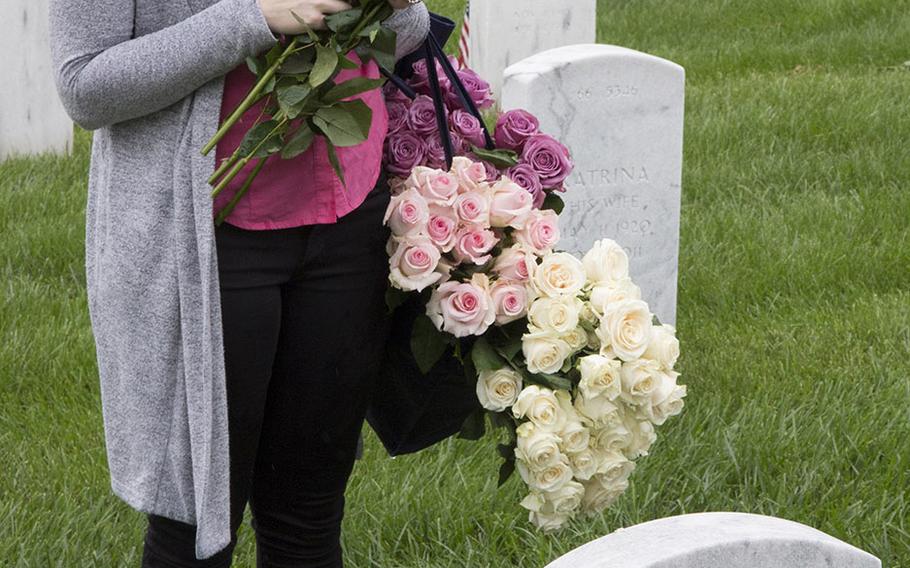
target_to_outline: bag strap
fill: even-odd
[[[463,108],[472,114],[480,123],[484,137],[486,150],[495,150],[495,144],[490,134],[481,114],[472,97],[468,94],[467,90],[435,36],[429,35],[427,41],[432,49],[436,57],[440,62],[446,75],[456,90],[462,103]]]
[[[443,149],[445,154],[447,169],[451,169],[453,163],[454,153],[451,137],[448,127],[444,102],[434,59],[434,53],[429,44],[430,44],[432,35],[430,33],[427,40],[428,45],[426,50],[425,57],[432,98],[434,103],[437,126],[441,137]]]

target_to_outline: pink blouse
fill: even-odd
[[[382,89],[376,89],[345,100],[362,99],[373,111],[372,126],[367,140],[356,146],[336,149],[348,188],[342,186],[329,161],[324,137],[317,137],[307,151],[291,159],[283,159],[278,156],[271,157],[225,221],[240,228],[256,230],[289,228],[312,224],[332,223],[361,204],[379,178],[384,142],[388,127],[388,117]],[[245,64],[234,69],[226,76],[221,111],[222,121],[236,108],[255,83],[255,77]],[[237,147],[248,129],[259,116],[265,101],[252,106],[216,146],[216,163],[230,156]],[[214,199],[213,216],[226,206],[256,164],[253,160]],[[342,69],[335,80],[337,84],[358,76],[377,78],[381,75],[375,60],[364,65],[355,53],[351,52],[348,57],[361,64],[360,69]]]

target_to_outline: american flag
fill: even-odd
[[[457,59],[460,67],[463,68],[468,67],[470,62],[470,0],[467,0],[464,14],[463,21],[459,43],[459,51]]]

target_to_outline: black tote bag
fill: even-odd
[[[476,394],[476,377],[467,373],[454,354],[451,345],[427,374],[421,373],[411,350],[411,335],[414,322],[425,313],[419,294],[410,294],[409,298],[390,315],[390,331],[386,345],[383,363],[377,377],[371,402],[365,418],[391,456],[417,452],[459,432],[468,416],[482,409]],[[431,85],[436,87],[433,97],[436,104],[438,122],[448,165],[452,163],[452,147],[442,108],[443,103],[434,61],[439,60],[447,76],[458,91],[463,106],[480,119],[480,114],[441,48],[456,26],[450,19],[431,13],[431,31],[422,47],[398,62],[395,76],[389,76],[389,80],[412,98],[414,93],[403,82],[412,75],[411,68],[414,62],[423,59],[427,61]],[[468,354],[473,337],[462,339],[462,353]],[[487,148],[493,148],[492,139],[484,127]]]

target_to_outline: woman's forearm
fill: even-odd
[[[225,74],[248,57],[266,49],[276,41],[255,0],[222,0],[178,23],[158,31],[136,38],[132,37],[134,22],[134,0],[50,0],[50,35],[56,84],[64,106],[75,122],[84,128],[93,129],[146,115],[176,103],[210,80]]]
[[[424,41],[430,28],[429,12],[424,3],[420,2],[403,9],[396,9],[392,16],[383,24],[397,33],[396,59],[399,59],[417,49]]]

